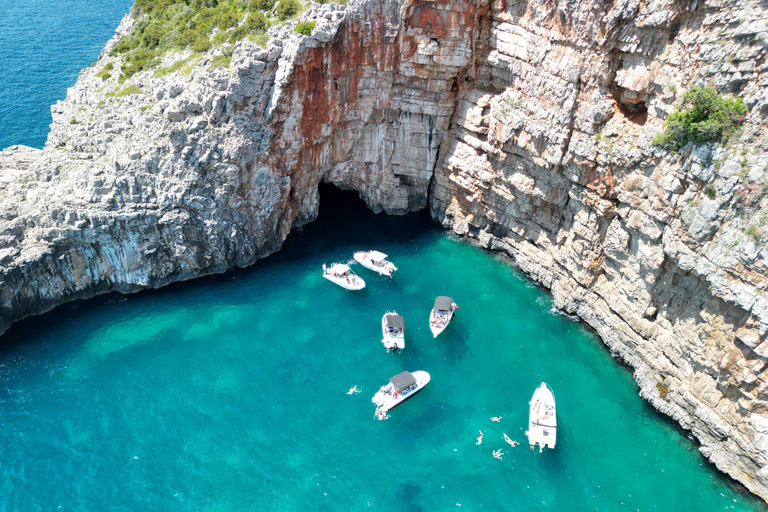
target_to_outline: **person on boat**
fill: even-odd
[[[478,436],[476,445],[478,445],[482,443],[482,439],[484,434],[483,433],[482,431],[478,431],[480,432],[480,435]]]
[[[496,422],[500,422],[500,421],[502,418],[502,416],[499,416],[491,418],[492,421]]]

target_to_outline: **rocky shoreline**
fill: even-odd
[[[93,67],[83,70],[65,100],[52,107],[54,122],[44,151],[14,146],[0,153],[0,333],[15,321],[71,301],[113,291],[131,292],[249,264],[279,249],[289,231],[317,217],[320,180],[357,192],[371,209],[397,215],[427,207],[445,227],[511,256],[517,266],[552,291],[557,308],[581,316],[632,369],[643,397],[695,435],[706,458],[757,495],[768,499],[768,406],[764,368],[768,351],[768,274],[765,245],[768,240],[768,130],[768,27],[765,9],[759,2],[718,1],[644,4],[639,2],[565,4],[451,1],[446,2],[361,0],[346,7],[315,4],[301,17],[318,21],[311,37],[294,32],[295,21],[271,29],[266,49],[248,40],[201,54],[186,52],[167,55],[160,66],[138,73],[121,84],[103,70],[121,63],[108,52],[134,25],[127,16]],[[740,135],[725,145],[700,144],[671,155],[650,143],[684,91],[699,82],[742,96],[750,110]]]

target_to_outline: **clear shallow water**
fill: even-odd
[[[401,511],[470,510],[643,511],[764,510],[757,499],[736,489],[700,457],[693,443],[640,399],[628,370],[615,362],[598,339],[576,322],[553,311],[548,295],[517,274],[505,261],[446,234],[423,215],[396,218],[372,215],[358,202],[344,206],[350,195],[325,192],[319,220],[291,236],[283,251],[249,268],[127,297],[117,295],[68,306],[18,325],[0,339],[0,511],[61,510],[384,510]],[[322,264],[351,258],[352,252],[369,246],[387,252],[400,269],[391,280],[354,266],[369,286],[362,292],[347,292],[320,277]],[[528,399],[542,379],[556,392],[560,429],[557,449],[539,455],[525,446]],[[375,421],[371,396],[389,377],[403,370],[428,370],[433,380],[420,394],[391,412],[388,421]],[[392,356],[380,344],[380,316],[393,307],[406,319],[406,349]],[[450,294],[460,306],[457,317],[438,339],[431,338],[427,319],[435,295]],[[503,432],[523,444],[513,449],[502,441]],[[500,447],[506,454],[501,462],[491,455]],[[479,429],[486,433],[482,445],[475,445]],[[363,392],[346,395],[354,384]]]
[[[44,147],[51,121],[50,106],[66,97],[66,89],[74,84],[80,71],[96,60],[106,42],[112,37],[117,26],[132,4],[133,0],[0,0],[0,150],[17,143],[38,148]]]

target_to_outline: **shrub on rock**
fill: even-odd
[[[727,98],[720,95],[714,88],[706,86],[696,86],[687,91],[683,97],[681,103],[668,118],[664,124],[664,131],[660,133],[654,138],[653,143],[671,151],[678,151],[689,142],[721,142],[728,139],[735,132],[749,110],[740,97],[734,98]]]

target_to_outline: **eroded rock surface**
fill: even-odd
[[[633,369],[643,397],[696,434],[709,460],[759,495],[768,497],[768,407],[764,369],[767,354],[768,300],[765,293],[768,189],[768,73],[768,15],[758,1],[620,2],[395,1],[360,0],[348,8],[315,5],[304,17],[319,22],[311,37],[294,33],[294,21],[273,30],[267,49],[245,40],[234,47],[229,63],[217,48],[206,55],[170,54],[161,65],[119,84],[103,70],[121,63],[107,52],[133,25],[127,16],[93,68],[84,70],[64,101],[54,106],[52,130],[44,151],[14,146],[0,153],[0,333],[13,321],[75,299],[115,290],[127,292],[248,264],[278,249],[291,229],[316,218],[320,180],[358,191],[372,210],[397,214],[429,207],[444,226],[509,254],[520,268],[552,291],[557,306],[586,320]],[[740,135],[725,145],[689,145],[678,156],[659,151],[650,141],[685,90],[701,82],[741,95],[751,110]]]

